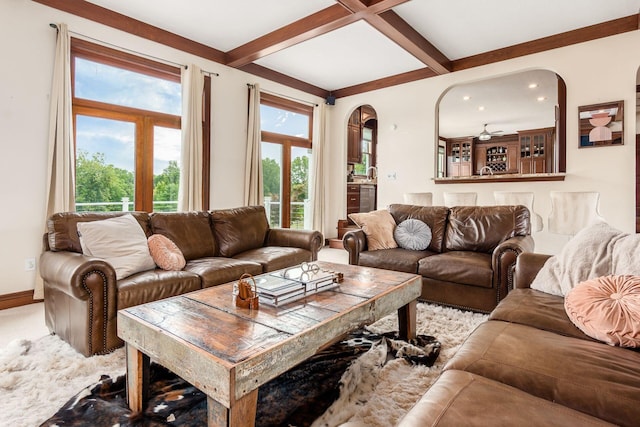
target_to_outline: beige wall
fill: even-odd
[[[484,205],[493,204],[493,191],[535,191],[534,209],[544,218],[545,230],[550,209],[549,191],[597,191],[601,193],[600,212],[614,227],[633,233],[635,225],[635,95],[636,75],[640,62],[640,54],[637,49],[640,42],[640,31],[633,32],[463,71],[407,84],[340,99],[332,109],[331,165],[344,165],[346,156],[345,140],[347,118],[355,107],[362,104],[371,104],[378,113],[379,208],[395,203],[401,203],[403,192],[429,191],[434,193],[434,204],[443,204],[443,191],[474,191],[478,193],[478,204]],[[567,178],[562,182],[454,184],[433,184],[436,105],[440,96],[449,86],[535,68],[546,68],[562,76],[567,86]],[[621,99],[625,100],[625,113],[624,146],[589,149],[577,149],[578,131],[577,106]],[[327,229],[335,228],[335,219],[345,217],[345,173],[336,173],[332,178],[333,199],[329,209]],[[556,253],[569,238],[544,232],[534,234],[537,252]],[[395,173],[396,180],[388,176]]]
[[[219,77],[212,77],[212,127],[211,204],[213,209],[241,206],[243,198],[247,105],[247,83],[259,82],[264,90],[317,103],[322,99],[252,76],[243,72],[100,25],[27,0],[1,0],[0,6],[0,55],[3,59],[0,69],[0,135],[2,146],[0,161],[0,198],[2,205],[0,218],[0,295],[34,289],[35,272],[24,270],[25,258],[37,258],[40,251],[44,222],[48,119],[48,108],[55,41],[55,30],[49,27],[49,23],[66,23],[71,31],[116,45],[182,64],[195,63],[205,70],[221,73]]]

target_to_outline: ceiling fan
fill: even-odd
[[[503,132],[504,131],[500,130],[492,132],[487,131],[487,125],[489,124],[484,124],[484,127],[482,132],[478,135],[478,139],[481,141],[486,141],[490,140],[493,135],[499,134]]]

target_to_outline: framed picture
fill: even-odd
[[[624,100],[584,106],[579,106],[579,148],[619,145],[623,145],[623,134]]]

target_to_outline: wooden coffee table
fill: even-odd
[[[255,421],[258,387],[312,356],[347,333],[363,325],[372,323],[394,312],[398,313],[400,334],[405,338],[416,337],[416,300],[421,292],[422,278],[418,275],[371,268],[324,262],[317,262],[321,268],[342,272],[345,278],[339,287],[313,295],[277,308],[261,304],[258,311],[235,307],[232,292],[233,283],[218,286],[118,311],[117,327],[118,335],[126,342],[127,384],[127,397],[130,408],[136,412],[142,411],[148,396],[150,358],[164,366],[208,395],[208,426],[253,426]]]

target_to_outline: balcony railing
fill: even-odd
[[[311,200],[306,198],[304,202],[291,202],[291,221],[290,228],[295,229],[312,229],[311,218]],[[281,203],[278,201],[272,201],[270,197],[264,197],[264,204],[267,216],[271,227],[282,227],[281,216]]]
[[[126,212],[134,210],[134,203],[125,197],[119,202],[106,202],[76,203],[76,211],[81,212],[87,212],[91,211],[98,212],[108,211],[109,212]],[[311,200],[306,198],[304,202],[291,202],[291,223],[290,228],[297,229],[312,229],[311,216]],[[281,203],[277,201],[272,201],[270,197],[265,197],[264,200],[265,211],[271,227],[281,227]],[[153,201],[154,212],[177,212],[178,201]]]
[[[119,202],[102,202],[80,203],[76,203],[76,211],[80,212],[91,211],[124,212],[132,211],[135,210],[134,206],[134,202],[131,201],[126,197]],[[153,201],[153,212],[176,212],[178,207],[178,201]]]

